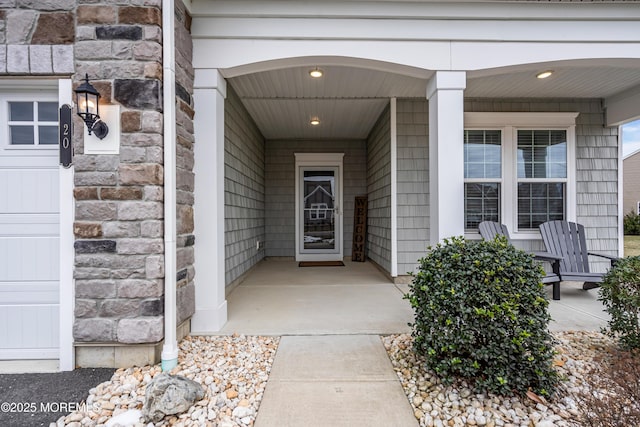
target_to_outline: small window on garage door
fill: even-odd
[[[9,138],[8,140],[10,145],[53,145],[57,144],[58,132],[58,107],[57,102],[43,101],[11,101],[9,100],[7,104],[8,112],[8,122]]]
[[[52,150],[57,149],[58,139],[58,106],[57,93],[49,91],[23,91],[14,93],[6,92],[0,92],[0,126],[2,135],[0,144],[7,150],[19,149],[48,149]]]

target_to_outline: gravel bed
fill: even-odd
[[[229,336],[188,337],[181,341],[178,365],[170,373],[184,376],[205,386],[206,392],[204,399],[198,402],[183,414],[166,418],[154,426],[216,426],[220,427],[253,426],[279,341],[278,337],[267,337],[235,335]],[[87,411],[72,413],[52,423],[52,427],[113,426],[112,418],[142,408],[146,386],[161,370],[160,365],[118,369],[111,379],[90,390],[86,403]],[[135,426],[146,426],[139,421]]]
[[[527,427],[576,426],[577,404],[571,396],[589,386],[586,375],[594,363],[594,357],[614,347],[614,341],[598,332],[562,332],[553,334],[557,341],[554,364],[563,381],[555,397],[548,401],[536,402],[526,397],[502,397],[475,393],[463,382],[444,386],[433,373],[424,367],[423,359],[414,354],[412,348],[413,340],[409,334],[383,336],[382,340],[420,426],[484,426]],[[204,385],[206,389],[205,397],[185,413],[167,418],[154,426],[196,426],[240,427],[253,426],[279,341],[278,337],[235,336],[187,337],[180,344],[179,365],[170,373],[184,376]],[[90,390],[86,405],[87,411],[72,413],[51,424],[51,427],[116,426],[114,418],[142,408],[146,386],[161,370],[158,365],[117,370],[111,379]],[[137,422],[136,427],[153,426]]]
[[[555,348],[558,353],[554,360],[554,365],[561,377],[565,378],[553,399],[538,403],[527,397],[501,397],[490,394],[477,394],[464,382],[446,386],[441,383],[432,371],[425,367],[422,358],[412,352],[413,338],[408,334],[394,335],[382,337],[383,342],[420,426],[511,426],[531,427],[575,426],[578,413],[576,402],[571,396],[575,393],[588,387],[585,376],[588,368],[593,365],[596,354],[606,351],[614,345],[611,339],[598,332],[561,332],[553,334],[558,342]]]

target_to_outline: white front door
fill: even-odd
[[[342,196],[342,154],[317,154],[296,154],[296,261],[334,261],[343,259]]]
[[[57,359],[59,354],[59,190],[58,165],[58,106],[57,93],[39,92],[31,95],[24,93],[12,94],[0,93],[0,359]]]

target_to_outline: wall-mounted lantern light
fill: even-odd
[[[107,125],[101,119],[99,113],[99,106],[98,102],[100,97],[99,93],[95,87],[89,83],[88,74],[85,74],[85,81],[75,89],[76,97],[77,114],[83,119],[87,127],[89,135],[93,134],[100,139],[104,139],[107,135],[109,130]]]

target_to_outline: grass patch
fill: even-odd
[[[624,235],[624,252],[625,256],[640,256],[640,236],[628,235]]]

